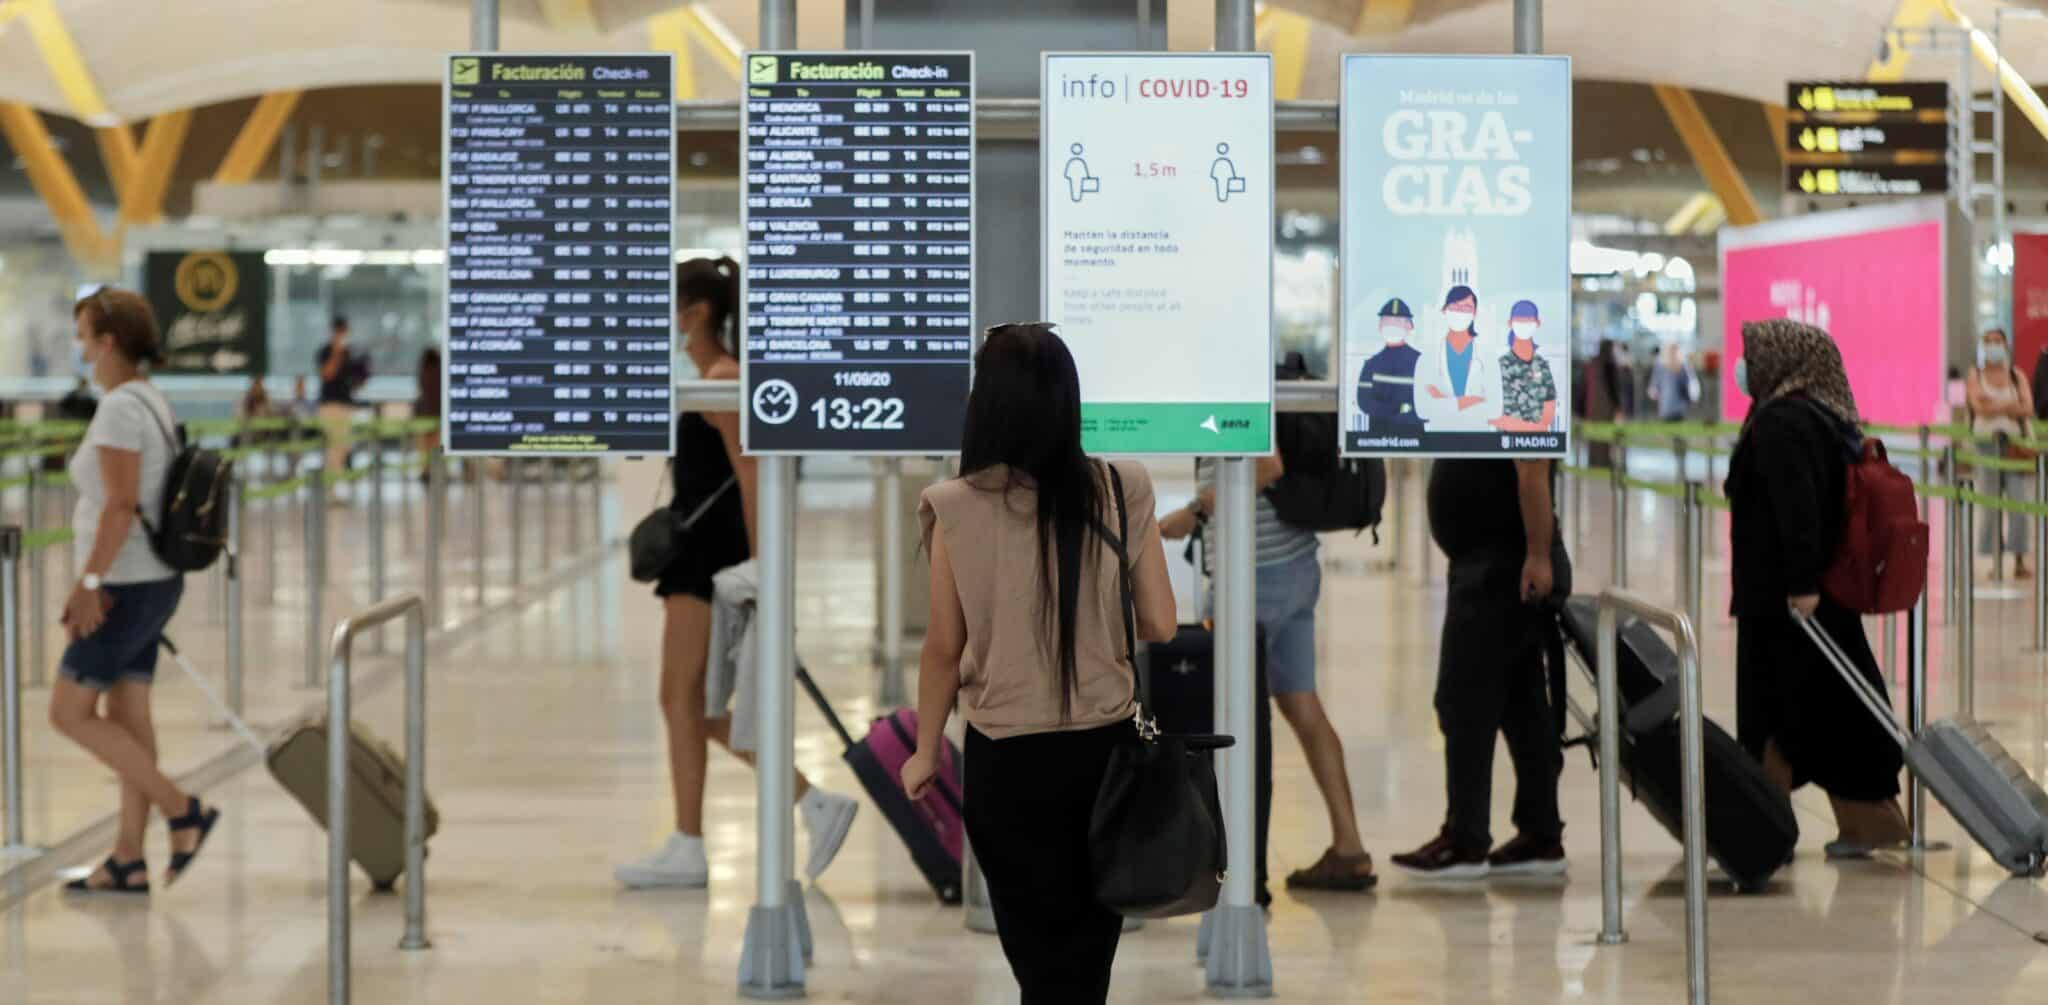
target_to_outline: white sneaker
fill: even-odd
[[[708,864],[702,839],[674,833],[662,847],[643,859],[616,866],[614,872],[617,882],[630,889],[661,888],[705,888],[708,884]]]
[[[835,858],[848,834],[859,809],[859,802],[850,797],[813,788],[798,804],[809,840],[809,856],[804,870],[808,880],[815,882]]]

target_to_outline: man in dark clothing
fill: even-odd
[[[1561,741],[1546,691],[1545,655],[1557,630],[1553,606],[1570,591],[1570,562],[1555,528],[1551,462],[1496,459],[1439,459],[1433,466],[1427,495],[1432,535],[1449,558],[1448,589],[1435,704],[1445,742],[1447,814],[1439,835],[1417,850],[1392,859],[1402,870],[1425,878],[1472,879],[1495,875],[1558,875],[1566,869],[1557,791],[1563,760]],[[1495,850],[1489,828],[1495,734],[1505,736],[1516,776],[1515,837]]]
[[[330,340],[316,355],[316,367],[320,382],[318,416],[326,443],[325,456],[326,469],[331,475],[345,469],[352,447],[352,432],[355,416],[354,392],[364,377],[365,364],[349,352],[348,345],[350,330],[347,318],[338,316],[333,319]]]
[[[1424,428],[1415,411],[1414,398],[1415,372],[1421,353],[1406,342],[1413,331],[1413,312],[1403,300],[1394,297],[1385,303],[1379,313],[1379,330],[1386,346],[1368,358],[1363,365],[1357,382],[1356,398],[1360,414],[1366,419],[1368,432],[1419,434]]]

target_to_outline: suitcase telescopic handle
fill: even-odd
[[[795,676],[798,683],[806,692],[829,725],[842,741],[843,749],[851,749],[855,742],[846,728],[805,667],[799,662],[795,670]]]
[[[1837,642],[1814,618],[1794,610],[1791,615],[1855,694],[1881,725],[1904,750],[1910,745],[1912,738],[1900,723],[1886,696],[1876,690],[1873,684],[1857,672],[1852,662]]]

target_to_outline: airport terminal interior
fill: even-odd
[[[1984,371],[2004,366],[2019,402],[2048,353],[2048,6],[2033,0],[1045,0],[365,0],[343,3],[0,0],[0,1004],[342,1002],[1017,1003],[973,853],[917,830],[945,813],[876,789],[795,670],[858,741],[916,702],[930,594],[919,495],[957,473],[970,358],[991,325],[1051,320],[1074,348],[1089,452],[1144,459],[1160,516],[1204,508],[1217,541],[1164,543],[1179,622],[1214,625],[1214,681],[1149,659],[1162,687],[1213,689],[1235,747],[1215,754],[1230,867],[1210,910],[1126,923],[1108,1002],[2048,1002],[2048,593],[2029,562],[2048,549],[2048,446],[2023,417],[1986,427]],[[1913,838],[1844,856],[1827,792],[1794,790],[1797,846],[1753,884],[1725,864],[1732,790],[1699,783],[1705,844],[1651,802],[1680,795],[1622,781],[1606,827],[1598,740],[1564,748],[1561,870],[1460,880],[1395,865],[1445,825],[1447,737],[1439,725],[1439,656],[1462,587],[1432,525],[1432,476],[1466,465],[1552,458],[1551,500],[1577,598],[1650,612],[1656,642],[1695,666],[1705,720],[1739,733],[1731,471],[1751,407],[1741,348],[1770,319],[1829,331],[1866,425],[1917,494],[1927,578],[1912,607],[1862,618],[1897,717],[1976,722],[2034,815],[2016,866],[1911,769],[1900,775]],[[224,815],[175,886],[161,816],[147,826],[148,896],[74,892],[115,841],[121,781],[50,721],[86,541],[69,460],[108,399],[75,333],[123,289],[152,305],[168,356],[152,375],[194,444],[232,462],[227,554],[189,573],[150,691],[163,773]],[[704,885],[644,887],[614,873],[675,835],[663,688],[664,602],[635,570],[644,517],[665,507],[694,450],[748,456],[759,563],[731,728],[752,737],[764,772],[712,745],[703,798]],[[1253,559],[1280,518],[1255,460],[1298,448],[1385,488],[1373,513],[1317,535],[1312,667],[1378,881],[1369,891],[1292,887],[1334,840],[1310,752],[1274,705],[1267,906],[1254,903],[1252,819]],[[738,381],[701,373],[704,276],[731,276]],[[399,854],[412,769],[432,803],[423,861],[378,890],[365,848]],[[1596,646],[1561,649],[1569,738],[1596,731]],[[785,768],[858,807],[844,833],[758,806],[793,799]],[[336,884],[325,777],[346,767],[355,861]],[[327,760],[338,674],[370,746]],[[1506,841],[1517,780],[1504,744],[1493,757],[1492,836]],[[954,876],[942,893],[911,848],[922,841]],[[1463,424],[1484,368],[1495,414]],[[676,413],[736,414],[728,439]],[[1423,394],[1436,354],[1455,408]],[[1508,491],[1474,511],[1528,514]]]

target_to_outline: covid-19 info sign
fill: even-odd
[[[1348,454],[1518,457],[1561,456],[1567,450],[1571,395],[1569,244],[1572,70],[1567,57],[1527,57],[1358,55],[1343,60],[1341,115],[1343,360],[1339,375],[1344,450]]]

